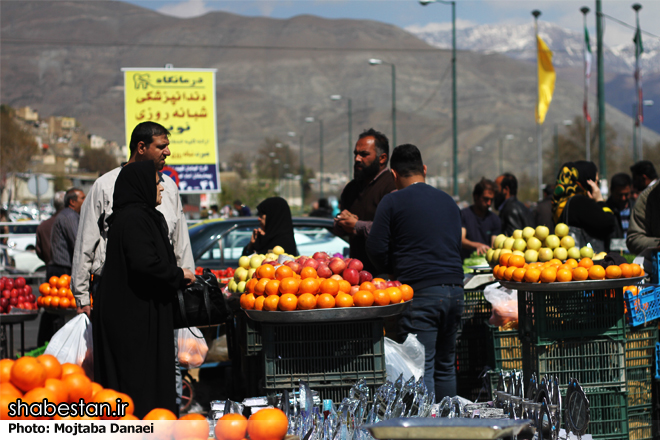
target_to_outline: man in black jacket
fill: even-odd
[[[518,229],[522,229],[528,226],[534,227],[533,219],[530,211],[523,203],[517,200],[517,188],[518,186],[516,177],[510,173],[504,173],[495,180],[498,191],[495,197],[495,205],[498,209],[501,222],[501,232],[507,236],[512,236],[514,230]]]

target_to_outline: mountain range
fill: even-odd
[[[346,97],[352,99],[352,142],[363,129],[373,127],[391,137],[392,78],[390,65],[370,66],[368,60],[375,57],[396,65],[397,142],[418,144],[431,175],[450,176],[452,158],[451,51],[434,47],[403,28],[369,20],[327,19],[307,15],[284,19],[249,17],[215,11],[196,18],[180,19],[118,1],[1,1],[0,101],[13,107],[32,106],[43,116],[74,116],[92,133],[124,144],[124,90],[122,68],[137,67],[217,68],[216,81],[218,148],[219,160],[230,165],[232,153],[241,152],[253,158],[268,136],[290,142],[296,151],[303,136],[305,166],[319,170],[320,123],[305,123],[306,116],[324,121],[325,171],[347,173],[353,145],[348,145]],[[457,70],[459,177],[466,182],[462,191],[469,195],[474,178],[483,175],[494,178],[498,170],[495,164],[502,144],[504,161],[502,168],[536,179],[536,151],[534,113],[536,94],[536,65],[501,54],[465,50],[458,53]],[[562,121],[582,115],[582,83],[559,74],[554,98],[541,133],[545,149],[552,150],[552,135]],[[608,156],[620,169],[609,169],[609,175],[630,166],[631,119],[615,107],[607,105],[607,121],[618,133],[617,139],[608,141]],[[648,129],[644,131],[645,141],[654,144],[660,141],[658,134]],[[332,94],[342,94],[341,102],[329,100]],[[592,114],[596,114],[595,100],[592,100]],[[294,139],[287,136],[290,131],[296,132]]]

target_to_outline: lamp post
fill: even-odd
[[[501,137],[499,140],[499,175],[501,175],[504,173],[503,168],[503,140]],[[509,140],[514,139],[514,135],[510,134],[506,134],[508,135],[505,135],[504,140]]]
[[[559,128],[560,122],[556,122],[554,125],[554,133],[555,161],[555,169],[558,171],[561,164],[559,163],[560,159],[559,146],[558,138],[559,132]],[[567,127],[573,124],[572,120],[564,120],[560,123]]]
[[[351,98],[347,98],[348,106],[348,170],[347,177],[349,182],[351,179],[351,170],[353,166],[353,155],[352,132],[352,102]],[[337,101],[342,99],[342,95],[331,95],[329,99]]]
[[[457,133],[457,92],[456,69],[456,24],[455,1],[433,0],[420,0],[420,4],[425,6],[431,3],[435,3],[450,4],[452,8],[452,115],[453,145],[452,154],[453,160],[453,194],[455,198],[458,198],[458,156]]]
[[[391,63],[386,62],[379,59],[371,58],[373,59],[369,59],[369,65],[377,65],[386,64],[391,66],[392,80],[392,145],[394,149],[397,146],[396,135],[396,76],[395,65]]]
[[[323,199],[323,168],[324,164],[323,151],[323,119],[318,119],[320,129],[319,136],[320,161],[319,186],[320,184],[319,197]],[[310,123],[315,121],[313,117],[306,118],[306,122]]]
[[[469,162],[468,166],[469,170],[469,177],[470,183],[471,183],[473,179],[472,164],[472,156],[471,152],[468,156],[468,160]],[[483,147],[481,146],[475,146],[474,149],[475,152],[479,153],[483,151]]]

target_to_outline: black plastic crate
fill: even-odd
[[[262,332],[261,323],[251,319],[241,312],[242,313],[237,314],[237,322],[240,351],[246,356],[256,356],[262,351]]]
[[[485,298],[482,290],[464,290],[464,310],[462,316],[462,320],[466,321],[471,319],[482,320],[486,320],[492,315],[492,306]]]
[[[384,348],[383,320],[372,320],[370,321],[292,324],[262,324],[262,336],[265,378],[264,387],[272,390],[291,389],[297,387],[300,379],[307,381],[312,388],[350,386],[360,379],[365,378],[368,385],[379,385],[385,382],[387,376],[386,371]]]
[[[456,371],[462,375],[477,376],[487,366],[493,367],[494,361],[490,347],[491,344],[488,337],[488,326],[484,320],[478,321],[464,322],[461,334],[457,337],[456,344]]]
[[[551,344],[558,340],[581,337],[625,339],[626,329],[624,313],[624,305],[622,288],[586,291],[559,291],[549,292],[543,291],[529,292],[519,291],[518,297],[519,319],[519,329],[521,337],[539,345],[544,344]]]

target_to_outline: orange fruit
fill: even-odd
[[[568,268],[561,268],[557,270],[556,277],[556,281],[561,282],[566,282],[571,281],[573,276],[572,274],[572,270]]]
[[[622,273],[622,272],[619,266],[613,265],[609,265],[605,270],[605,275],[607,279],[617,279],[621,277]]]
[[[280,281],[278,280],[270,280],[266,285],[265,289],[264,290],[264,294],[268,296],[275,295],[279,295],[279,289]]]
[[[571,265],[565,263],[557,267],[557,270],[566,269],[572,272],[573,268]]]
[[[117,411],[117,399],[120,399],[120,396],[118,392],[114,390],[107,388],[109,389],[103,389],[97,392],[93,397],[93,402],[104,403],[108,403],[110,407],[109,411],[106,409],[101,409],[102,413],[99,415],[102,420],[116,420],[120,417]]]
[[[637,286],[632,285],[630,286],[625,286],[623,290],[624,290],[624,294],[626,291],[630,291],[632,295],[636,295],[638,294],[638,290]]]
[[[582,258],[578,264],[579,267],[583,267],[587,269],[588,269],[593,266],[593,262],[591,258],[585,257],[586,258]]]
[[[376,288],[375,286],[372,282],[366,281],[360,285],[359,290],[367,290],[372,292],[376,290]]]
[[[588,270],[590,280],[601,280],[605,278],[605,270],[602,266],[596,265],[592,265]]]
[[[16,397],[14,398],[19,398],[23,396],[23,393],[10,382],[3,382],[5,383],[0,383],[0,394],[6,394]]]
[[[255,293],[255,288],[259,280],[255,278],[251,278],[246,284],[246,292],[249,293]]]
[[[556,279],[557,271],[555,267],[549,266],[542,270],[540,275],[540,279],[542,283],[550,283],[555,281]]]
[[[265,408],[252,415],[248,421],[247,428],[247,432],[251,440],[279,440],[283,439],[287,432],[288,428],[288,420],[286,415],[280,409],[274,408]]]
[[[513,273],[517,268],[518,267],[513,266],[510,266],[506,267],[503,275],[503,279],[508,281],[512,279]]]
[[[390,303],[392,304],[396,304],[401,302],[403,296],[401,290],[397,287],[389,287],[385,289],[385,291],[388,295],[390,298]]]
[[[278,309],[278,305],[280,298],[278,295],[272,295],[265,298],[263,305],[263,310],[266,311],[275,311]]]
[[[317,299],[315,295],[308,293],[304,293],[306,294],[301,294],[298,298],[297,305],[298,310],[311,310],[315,308],[317,303]]]
[[[134,413],[134,409],[135,409],[134,403],[131,397],[124,393],[119,393],[121,399],[123,404],[127,404],[129,405],[124,405],[124,410],[126,415],[131,415]]]
[[[11,369],[15,361],[11,359],[3,359],[1,360],[0,361],[0,383],[6,383],[10,381],[11,373]]]
[[[173,435],[175,440],[182,440],[186,439],[191,440],[207,440],[209,435],[209,423],[204,415],[196,413],[192,413],[179,418],[179,420],[174,424]]]
[[[377,289],[377,290],[373,292],[374,298],[374,305],[378,306],[382,306],[389,305],[390,303],[390,297],[386,290],[382,289]]]
[[[43,387],[36,387],[29,391],[23,396],[22,400],[29,405],[32,403],[42,403],[45,398],[49,402],[54,403],[57,399],[56,394],[52,391]],[[34,419],[41,420],[46,420],[50,417],[43,416],[41,417],[35,417]],[[32,416],[28,418],[33,419]]]
[[[70,298],[64,297],[66,298],[60,298],[59,304],[59,308],[61,308],[65,309],[70,307],[71,303],[69,299]]]
[[[562,261],[556,258],[552,258],[554,259],[549,260],[550,265],[561,265],[562,263]]]
[[[633,264],[630,264],[632,271],[632,276],[635,277],[641,276],[642,272],[642,270],[641,266],[635,263],[631,263]]]
[[[386,282],[386,280],[382,278],[374,278],[372,281],[374,284],[380,282]]]
[[[52,299],[53,297],[49,295],[50,296],[41,297],[43,298],[42,303],[44,307],[50,307],[51,305]]]
[[[335,299],[335,303],[336,307],[352,307],[354,302],[353,297],[349,294],[343,293],[343,292],[336,295]]]
[[[368,290],[360,290],[353,295],[353,299],[355,307],[367,307],[371,306],[374,302],[374,296],[372,292]]]
[[[289,293],[293,294],[297,294],[298,292],[300,281],[293,277],[286,277],[280,280],[279,288],[279,292],[283,294]]]
[[[11,383],[24,393],[34,388],[43,386],[47,377],[46,374],[46,368],[33,357],[24,356],[14,362],[11,368]]]
[[[76,373],[63,376],[62,381],[68,391],[68,402],[77,402],[81,399],[88,403],[92,397],[93,388],[91,380],[83,374]]]
[[[278,309],[284,311],[291,311],[296,310],[298,300],[295,294],[283,294],[280,298],[278,304]]]
[[[254,294],[249,293],[249,294],[244,293],[240,297],[240,301],[239,301],[241,309],[250,310],[254,309],[255,300]]]
[[[55,296],[51,295],[52,300],[51,298],[50,306],[54,308],[58,308],[61,299],[59,296]]]
[[[49,283],[43,283],[39,286],[39,290],[38,288],[40,294],[46,296],[50,294],[51,287]]]
[[[316,308],[323,309],[325,309],[334,308],[336,303],[335,297],[329,294],[322,294],[318,296],[316,303]]]
[[[346,293],[350,293],[351,287],[352,287],[350,283],[348,281],[344,280],[340,280],[338,281],[339,285],[339,291]]]
[[[526,268],[517,267],[514,271],[512,275],[512,280],[517,282],[521,282],[524,280],[524,276],[526,272]]]
[[[256,271],[257,275],[260,279],[263,278],[273,279],[275,276],[275,271],[274,267],[270,264],[262,264]]]
[[[493,269],[493,275],[496,279],[500,279],[499,276],[499,270],[500,266],[498,265],[496,265]]]
[[[50,283],[51,288],[57,288],[57,284],[59,280],[60,279],[56,276],[51,276],[49,280],[49,285]]]
[[[57,282],[56,285],[56,286],[59,292],[60,289],[65,289],[69,287],[69,283],[67,279],[63,277],[60,277]]]
[[[621,270],[621,277],[625,278],[629,278],[632,277],[633,270],[629,263],[624,263],[618,266]]]
[[[265,294],[265,290],[267,285],[270,281],[271,280],[267,278],[263,278],[258,280],[257,284],[255,285],[254,292],[255,295],[261,295]]]
[[[524,281],[530,283],[536,283],[539,281],[541,274],[541,270],[536,267],[529,267],[526,271],[524,277]]]
[[[168,409],[160,408],[156,408],[148,412],[143,419],[144,420],[168,421],[172,421],[177,420],[176,415]]]
[[[96,393],[103,389],[103,387],[99,384],[95,382],[92,382],[92,397],[94,397]]]
[[[401,290],[402,294],[402,298],[404,301],[408,301],[413,298],[414,292],[412,287],[406,284],[402,284],[399,288]]]
[[[62,374],[62,368],[60,363],[56,357],[52,355],[48,354],[43,354],[36,358],[39,363],[43,365],[46,370],[46,377],[51,378],[60,379]]]
[[[275,278],[280,281],[285,278],[288,278],[293,276],[293,271],[289,266],[283,265],[276,269],[275,274]]]
[[[508,261],[513,254],[511,253],[506,253],[501,255],[500,256],[499,261],[499,265],[507,267],[508,265]]]
[[[514,266],[518,268],[522,268],[525,264],[525,258],[519,255],[511,255],[507,263],[509,267]]]
[[[245,438],[248,427],[248,421],[242,414],[233,414],[226,414],[216,421],[216,424],[214,430],[216,440],[241,440]]]
[[[320,284],[319,288],[319,292],[322,294],[327,293],[327,294],[336,295],[339,291],[339,282],[333,279],[328,278],[330,279],[324,279]]]
[[[318,293],[319,285],[318,281],[314,278],[306,278],[301,281],[299,285],[298,293],[302,294],[307,293],[314,294]]]
[[[51,378],[47,378],[43,387],[51,391],[55,394],[56,398],[53,403],[57,404],[62,403],[66,403],[68,399],[68,391],[66,387],[62,381],[58,379]]]
[[[574,281],[582,281],[587,280],[589,275],[588,271],[585,267],[581,267],[579,266],[574,269],[573,270],[572,277]]]
[[[503,278],[504,280],[504,274],[507,268],[507,266],[500,266],[498,270],[498,279],[502,280]]]
[[[8,407],[10,403],[15,402],[17,398],[21,397],[23,396],[16,397],[12,395],[8,394],[0,394],[0,420],[9,420],[14,419],[12,420],[23,419],[21,418],[10,418],[8,414],[9,412]]]
[[[83,368],[75,364],[69,363],[65,363],[61,365],[62,367],[62,373],[61,377],[64,378],[66,375],[76,373],[82,374],[84,375],[85,373]]]
[[[317,272],[314,268],[310,267],[304,267],[301,271],[300,275],[302,280],[309,278],[317,278]]]
[[[266,297],[262,295],[261,295],[257,297],[254,304],[254,310],[259,310],[259,311],[263,310],[264,300],[265,302]]]
[[[577,260],[573,259],[574,258],[570,258],[568,259],[567,259],[565,264],[566,264],[570,265],[573,269],[579,266]]]

